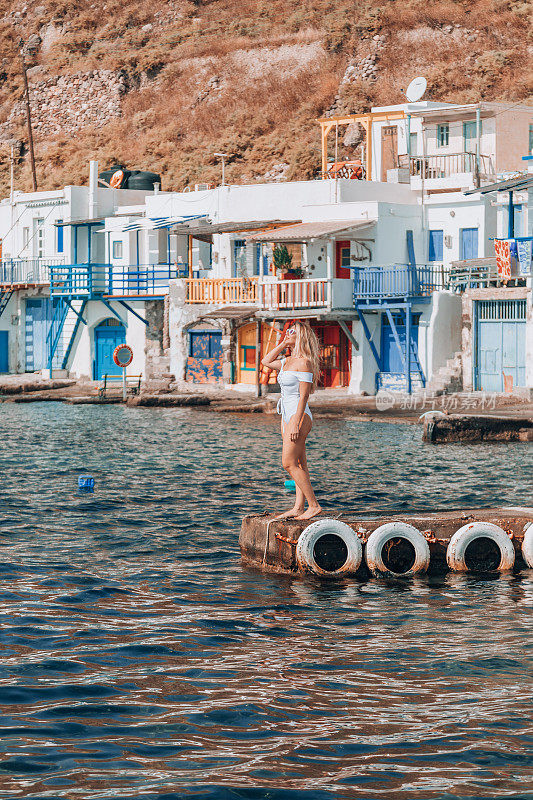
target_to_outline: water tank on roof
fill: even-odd
[[[111,185],[111,181],[115,175],[114,183],[117,184],[114,188],[125,188],[129,177],[131,173],[123,164],[117,164],[99,173],[99,179],[103,179],[106,183]]]
[[[158,184],[161,189],[161,177],[159,174],[147,171],[134,170],[129,173],[126,188],[131,189],[153,191],[155,184]]]

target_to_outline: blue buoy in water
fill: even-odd
[[[78,478],[78,487],[80,491],[87,492],[93,492],[95,483],[94,477],[90,475],[80,475]]]
[[[288,479],[284,481],[284,487],[290,491],[295,491],[296,489],[296,485],[294,480]]]

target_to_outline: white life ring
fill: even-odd
[[[524,536],[521,549],[524,560],[529,568],[533,568],[533,522],[527,522],[524,528]]]
[[[296,557],[299,567],[319,575],[340,575],[346,573],[355,573],[361,564],[362,558],[362,545],[358,537],[351,527],[337,519],[320,519],[306,527],[298,539],[296,550]],[[330,540],[324,540],[324,537],[334,537],[341,540],[343,544]]]
[[[499,549],[501,558],[495,571],[504,571],[512,569],[515,559],[515,550],[510,538],[502,528],[492,523],[483,521],[479,521],[465,524],[451,537],[446,554],[446,558],[449,568],[454,571],[465,572],[470,571],[465,559],[468,546],[477,539],[487,538],[495,542]]]
[[[427,571],[430,563],[430,551],[428,543],[422,534],[413,525],[398,521],[383,524],[372,533],[367,541],[365,555],[368,568],[374,576],[385,575],[402,576],[406,577]],[[406,539],[412,546],[414,550],[414,560],[411,566],[404,572],[395,572],[385,565],[383,554],[383,550],[387,542],[397,538]]]

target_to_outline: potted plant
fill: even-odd
[[[293,266],[293,257],[289,252],[287,246],[285,244],[276,246],[273,251],[273,261],[277,276],[283,280],[299,278],[303,277],[304,273],[302,268]]]

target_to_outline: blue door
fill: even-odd
[[[392,328],[387,317],[384,313],[382,319],[381,349],[382,361],[382,371],[388,373],[399,373],[404,374],[405,370]],[[406,339],[406,328],[404,322],[403,317],[394,315],[395,325],[403,352],[405,353]],[[411,328],[411,340],[415,347],[418,348],[418,317],[413,317]],[[411,354],[411,372],[416,372],[416,366]]]
[[[26,371],[30,372],[40,370],[47,367],[47,337],[52,320],[55,304],[50,298],[27,298],[25,304],[25,341]]]
[[[9,370],[9,364],[8,349],[9,337],[7,331],[0,331],[0,373],[7,373]]]
[[[187,360],[186,379],[196,383],[214,383],[222,381],[222,359],[223,353],[221,340],[222,336],[221,331],[203,330],[191,330],[189,334],[189,356]]]
[[[465,228],[460,230],[460,260],[466,260],[478,258],[478,228]]]
[[[429,247],[428,260],[431,262],[439,262],[443,261],[443,242],[444,234],[443,230],[429,230]]]
[[[122,376],[122,369],[115,364],[113,360],[113,352],[118,345],[126,342],[126,329],[116,319],[110,318],[101,323],[94,331],[95,361],[94,376],[96,380],[102,379],[104,375],[113,376]]]
[[[477,328],[477,345],[474,381],[475,388],[487,392],[501,392],[508,389],[525,386],[525,365],[526,305],[525,300],[477,301],[476,306]]]

